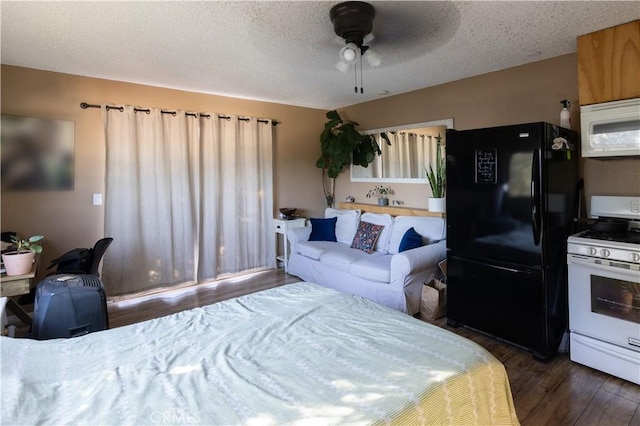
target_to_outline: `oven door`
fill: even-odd
[[[576,333],[640,352],[640,273],[637,265],[621,262],[603,260],[579,255],[568,254],[569,296],[569,315],[571,332]]]

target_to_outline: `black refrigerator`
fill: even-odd
[[[566,241],[573,219],[576,215],[578,179],[578,138],[575,132],[547,123],[541,122],[462,131],[448,130],[446,135],[448,307],[447,318],[448,325],[468,327],[528,350],[538,359],[547,360],[555,354],[567,325],[567,296]]]

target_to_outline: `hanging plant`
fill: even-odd
[[[341,173],[345,166],[352,164],[366,168],[381,152],[380,148],[373,135],[363,135],[355,128],[360,124],[352,121],[344,121],[335,109],[326,113],[327,120],[320,137],[322,155],[316,162],[316,167],[321,168],[324,194],[329,207],[333,206],[335,195],[335,180],[333,180],[331,190],[327,189],[326,178],[334,179]],[[381,133],[382,138],[390,145],[390,141],[385,133]]]

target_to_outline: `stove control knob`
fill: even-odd
[[[593,247],[589,247],[588,249],[587,247],[587,254],[592,255],[596,255],[597,253],[597,249]]]
[[[604,257],[609,257],[610,255],[610,251],[606,249],[602,249],[600,252],[601,256]]]
[[[633,252],[629,254],[629,258],[634,262],[640,262],[640,253],[634,252]]]

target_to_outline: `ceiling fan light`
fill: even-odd
[[[382,61],[381,56],[376,53],[370,49],[367,49],[367,50],[364,55],[364,57],[367,61],[369,65],[373,67],[377,67],[381,65]]]
[[[347,63],[354,63],[357,58],[358,54],[358,47],[353,43],[349,43],[343,47],[340,51],[340,56],[341,60]]]
[[[350,65],[342,61],[338,61],[340,62],[336,63],[335,68],[344,73],[348,72],[350,68]]]

